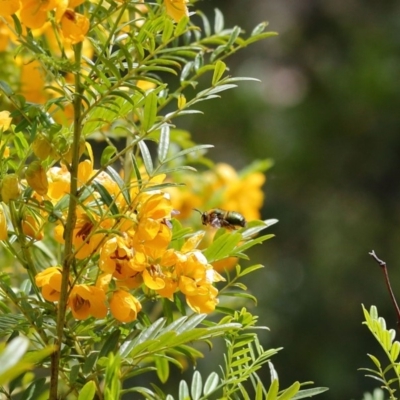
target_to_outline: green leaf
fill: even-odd
[[[33,368],[35,364],[41,361],[48,356],[54,351],[54,347],[52,346],[47,347],[40,350],[31,352],[24,355],[30,342],[24,337],[16,337],[8,343],[6,347],[0,352],[0,387],[15,378],[22,373]]]
[[[199,400],[201,396],[202,390],[202,380],[200,372],[196,370],[193,375],[191,387],[191,394],[192,400]]]
[[[162,383],[166,383],[169,377],[169,373],[170,371],[169,367],[169,363],[167,359],[161,355],[158,355],[155,360],[156,369],[158,378],[159,378]]]
[[[131,157],[132,163],[138,184],[139,189],[143,188],[142,187],[142,184],[143,182],[138,164],[136,158],[132,152]]]
[[[140,149],[143,161],[146,171],[149,176],[152,176],[153,170],[153,164],[151,155],[149,150],[144,140],[141,140],[138,144]]]
[[[251,38],[246,39],[243,45],[243,46],[247,46],[252,43],[271,37],[277,36],[279,34],[276,32],[267,32],[257,35],[249,37]]]
[[[131,203],[130,191],[129,190],[126,186],[120,175],[110,166],[106,167],[106,171],[110,176],[117,184],[122,193],[127,204]]]
[[[297,394],[300,388],[300,383],[296,381],[290,387],[283,391],[283,393],[279,396],[277,400],[288,400],[292,399],[295,394]]]
[[[279,383],[278,379],[274,379],[271,384],[269,388],[266,400],[273,400],[277,399],[277,397],[279,389]]]
[[[392,346],[390,352],[392,362],[396,362],[397,359],[400,353],[400,343],[397,341],[395,341]]]
[[[224,91],[235,88],[238,86],[235,84],[221,84],[223,85],[219,85],[210,89],[207,89],[200,92],[195,96],[197,97],[201,97],[205,95],[209,96]]]
[[[219,60],[218,60],[215,65],[215,67],[212,80],[212,86],[214,86],[217,84],[224,73],[226,69],[226,65],[223,61]]]
[[[174,25],[171,19],[169,18],[165,18],[164,25],[164,27],[162,35],[162,43],[167,43],[170,39],[173,33],[174,29]]]
[[[101,166],[103,166],[107,165],[111,158],[115,155],[117,150],[115,146],[107,146],[103,151],[102,153],[100,162]]]
[[[92,351],[91,353],[86,359],[83,365],[82,370],[83,374],[86,376],[92,373],[93,372],[93,368],[96,363],[98,359],[99,353],[98,351]]]
[[[80,364],[74,364],[76,365],[72,365],[69,376],[70,380],[70,383],[75,383],[78,378],[80,370]]]
[[[217,34],[221,33],[224,27],[224,17],[222,13],[219,9],[215,9],[215,17],[214,28],[214,32]]]
[[[10,341],[0,355],[0,376],[13,367],[20,361],[28,349],[29,345],[29,341],[26,337],[19,336]]]
[[[268,25],[268,23],[267,22],[263,22],[259,24],[252,30],[251,35],[252,36],[258,35],[259,34],[263,32]]]
[[[228,49],[234,44],[236,40],[239,36],[241,32],[241,28],[239,26],[235,26],[232,31],[228,41],[226,44],[226,48]]]
[[[108,72],[112,73],[114,77],[118,80],[122,79],[121,78],[121,76],[120,72],[114,63],[106,57],[100,54],[97,55],[101,61],[108,69],[109,70]]]
[[[238,256],[244,251],[252,247],[257,244],[263,243],[265,241],[274,237],[276,235],[270,234],[269,235],[265,235],[248,241],[241,245],[237,246],[235,250],[231,255],[234,256]]]
[[[217,373],[213,372],[208,376],[208,377],[205,383],[204,388],[204,395],[207,396],[210,394],[214,392],[218,385],[219,381],[219,377]]]
[[[187,62],[183,68],[181,72],[180,79],[181,83],[182,82],[186,81],[189,76],[189,75],[191,71],[194,67],[194,62]]]
[[[0,80],[0,90],[8,97],[12,96],[13,92],[10,86],[4,81]]]
[[[107,338],[104,343],[99,353],[99,358],[103,357],[107,357],[111,352],[115,352],[117,348],[119,343],[119,339],[121,335],[121,330],[117,329],[111,333]]]
[[[45,378],[40,378],[31,383],[27,389],[23,392],[22,398],[25,400],[35,400],[39,398],[42,393],[46,380]]]
[[[179,390],[179,400],[190,400],[189,389],[189,388],[186,382],[182,380],[180,381]]]
[[[183,324],[178,327],[175,328],[178,334],[190,331],[191,330],[197,326],[205,319],[207,315],[205,314],[199,314],[193,313],[193,314],[186,318]]]
[[[240,230],[242,234],[243,238],[244,239],[251,238],[253,237],[261,231],[277,223],[279,221],[276,219],[268,219],[270,220],[260,221],[251,221],[247,223],[245,228]]]
[[[381,364],[379,360],[374,356],[370,354],[367,354],[379,370],[381,368]]]
[[[92,400],[94,397],[96,393],[96,387],[95,382],[91,381],[90,381],[86,383],[79,392],[78,400]]]
[[[184,155],[196,152],[199,152],[209,148],[213,148],[215,146],[211,145],[198,145],[180,151],[172,156],[164,160],[164,163],[167,163],[177,158],[184,156]]]
[[[309,389],[301,390],[291,399],[293,400],[297,400],[305,398],[312,397],[316,395],[320,394],[329,390],[329,388],[323,387],[319,387],[317,388],[313,388]]]
[[[120,377],[121,367],[121,362],[119,354],[115,356],[111,353],[108,359],[108,364],[106,368],[105,381],[105,386],[106,390],[105,393],[104,400],[111,400],[120,399],[121,385]]]
[[[11,16],[13,19],[15,29],[17,34],[20,35],[22,34],[23,30],[19,19],[16,14],[12,14]]]
[[[164,162],[167,156],[170,142],[170,129],[169,125],[163,125],[161,128],[160,132],[160,136],[158,150],[158,158],[160,162]]]
[[[262,384],[261,381],[258,380],[257,382],[256,391],[256,395],[255,400],[264,400],[264,394],[263,389],[264,389]]]
[[[239,233],[227,232],[216,239],[204,252],[204,254],[210,264],[211,263],[223,259],[229,256],[233,251],[238,244],[242,239],[242,235]]]
[[[264,265],[258,264],[251,266],[244,269],[245,270],[240,271],[239,276],[242,277],[257,270],[264,268]]]
[[[114,215],[119,214],[119,211],[114,199],[113,198],[105,187],[100,183],[95,180],[92,183],[92,185],[100,195],[101,199],[105,205],[107,205],[110,209],[111,213]]]
[[[122,90],[111,90],[109,94],[110,96],[114,96],[119,97],[127,101],[132,105],[135,106],[135,104],[134,100],[130,97],[128,93]]]
[[[186,16],[182,18],[181,19],[178,23],[175,29],[174,35],[177,37],[183,34],[186,30],[187,25],[189,21],[189,18]]]
[[[145,99],[144,108],[144,114],[142,123],[142,127],[143,131],[147,133],[154,124],[156,120],[157,112],[157,96],[153,91],[149,93],[148,93]]]

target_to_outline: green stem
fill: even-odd
[[[59,304],[58,304],[57,327],[57,335],[55,343],[58,349],[53,353],[51,363],[51,369],[50,392],[49,400],[58,400],[58,380],[60,368],[60,362],[61,346],[63,339],[64,326],[68,299],[68,290],[71,266],[74,260],[73,253],[73,234],[76,223],[76,211],[78,203],[78,176],[79,154],[80,141],[82,130],[81,122],[82,120],[82,94],[84,90],[81,80],[80,73],[80,68],[82,53],[82,43],[79,43],[74,46],[75,60],[75,91],[73,103],[74,111],[74,124],[72,154],[72,161],[69,169],[71,178],[70,181],[70,190],[69,207],[64,234],[65,244],[64,249],[62,279]]]

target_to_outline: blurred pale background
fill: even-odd
[[[257,77],[262,83],[245,82],[237,89],[223,94],[223,100],[200,103],[205,115],[182,119],[183,125],[192,132],[198,143],[214,143],[217,149],[209,153],[213,160],[227,162],[240,169],[255,159],[270,157],[276,161],[265,186],[266,199],[262,218],[277,218],[281,222],[270,229],[277,237],[253,251],[253,260],[267,266],[247,283],[261,301],[252,311],[260,316],[260,323],[269,326],[272,332],[262,335],[264,346],[285,348],[273,361],[285,386],[296,380],[313,380],[317,385],[330,387],[330,391],[318,397],[323,400],[362,399],[363,392],[379,385],[365,376],[358,368],[371,366],[365,353],[382,354],[362,324],[361,302],[367,306],[374,304],[394,329],[396,322],[380,271],[367,253],[373,249],[388,263],[394,289],[400,295],[400,186],[399,181],[400,159],[400,18],[400,3],[395,1],[349,0],[321,1],[313,0],[206,0],[198,5],[210,16],[216,6],[224,12],[227,26],[239,25],[249,32],[258,23],[267,19],[270,30],[280,32],[278,36],[252,46],[231,59],[232,75]]]

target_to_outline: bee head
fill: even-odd
[[[200,213],[201,217],[202,224],[205,225],[207,224],[207,213],[205,212],[203,212],[198,209],[194,208],[193,210],[194,210]]]

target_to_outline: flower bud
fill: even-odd
[[[47,158],[50,154],[52,150],[52,147],[50,141],[45,137],[41,135],[37,135],[34,140],[32,144],[32,149],[34,153],[39,159],[43,160]]]
[[[36,191],[39,195],[43,195],[47,194],[48,188],[48,182],[46,172],[42,165],[41,165],[40,161],[35,161],[30,164],[26,170],[25,175],[27,181],[30,187]]]
[[[16,199],[20,196],[21,190],[18,177],[17,174],[13,173],[14,174],[9,174],[4,177],[1,186],[1,196],[3,201],[7,204],[8,204],[10,200],[12,200]]]
[[[7,223],[7,221],[6,216],[2,207],[0,205],[0,240],[6,240],[8,236]]]
[[[37,240],[42,240],[44,236],[43,232],[40,228],[40,226],[39,222],[36,217],[28,213],[26,213],[23,218],[21,224],[23,233],[27,236],[28,236]]]

